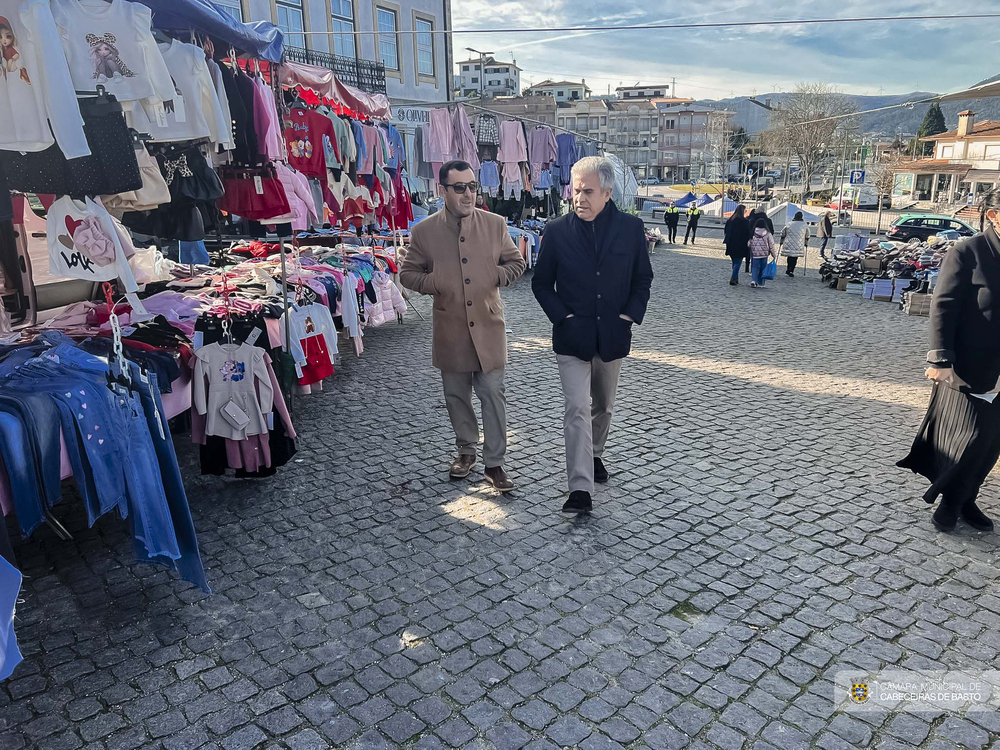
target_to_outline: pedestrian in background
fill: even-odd
[[[665,210],[664,219],[668,233],[668,242],[673,245],[676,241],[676,238],[680,212],[676,206],[674,201],[671,200]]]
[[[820,255],[823,260],[828,260],[825,251],[828,243],[833,234],[833,226],[830,217],[832,212],[825,211],[822,216],[819,223],[818,236],[821,240],[820,251]]]
[[[780,252],[787,259],[786,276],[793,277],[799,258],[805,256],[809,235],[808,227],[804,221],[802,211],[797,211],[794,215],[793,220],[783,227],[780,237]]]
[[[725,253],[732,260],[732,273],[729,285],[738,285],[739,267],[745,262],[749,263],[750,257],[749,242],[751,235],[751,226],[745,215],[746,208],[744,204],[739,204],[725,224],[723,243],[726,249]]]
[[[941,500],[931,519],[937,530],[951,532],[960,516],[975,530],[992,531],[995,523],[975,504],[982,485],[1000,457],[1000,328],[1000,189],[985,196],[980,222],[984,232],[957,243],[946,253],[931,302],[929,366],[925,375],[934,382],[928,409],[910,452],[898,465],[926,477],[932,484],[922,497],[930,505],[940,496]]]
[[[499,287],[508,286],[523,273],[527,264],[512,241],[503,217],[475,209],[475,197],[479,189],[472,167],[465,161],[449,161],[439,169],[439,184],[445,207],[414,226],[407,254],[400,270],[400,281],[407,289],[434,296],[432,362],[441,372],[447,410],[455,433],[458,455],[448,471],[453,479],[467,477],[476,461],[479,427],[472,401],[473,388],[482,403],[485,477],[501,493],[515,488],[503,467],[507,429],[504,375],[507,358],[506,329]]]
[[[762,207],[758,206],[751,210],[747,218],[750,226],[751,232],[752,233],[758,219],[762,219],[765,223],[768,230],[773,237],[774,229],[772,220],[766,215],[766,211]],[[751,256],[748,255],[745,262],[746,268],[746,272],[750,274],[751,266]]]
[[[695,242],[698,224],[702,211],[695,201],[688,206],[687,217],[687,224],[684,242],[685,246],[688,242],[690,236],[692,246]]]
[[[630,353],[632,326],[643,323],[653,277],[642,220],[619,211],[611,198],[615,180],[614,166],[607,158],[586,157],[575,163],[571,170],[574,212],[547,223],[541,250],[532,281],[532,291],[553,326],[552,341],[564,394],[564,427],[569,495],[562,512],[580,514],[591,512],[594,482],[607,482],[610,476],[602,459],[610,427],[622,360]]]
[[[764,271],[771,257],[777,258],[773,235],[768,229],[766,220],[758,216],[755,222],[754,230],[749,242],[750,253],[752,258],[751,267],[751,288],[765,287]]]

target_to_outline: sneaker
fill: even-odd
[[[757,288],[758,286],[757,282],[751,281],[750,286],[752,288]]]
[[[609,478],[609,474],[600,457],[594,457],[594,481],[601,484],[608,482]]]
[[[961,515],[968,525],[977,530],[991,532],[994,528],[994,524],[992,520],[981,511],[974,501],[968,503],[962,508]]]
[[[729,285],[734,286],[739,284],[738,280],[730,280]]]
[[[515,486],[513,482],[502,467],[487,467],[484,472],[486,480],[496,489],[500,492],[504,493],[512,491]]]
[[[475,465],[476,459],[476,455],[460,454],[451,465],[449,471],[450,477],[454,479],[459,479],[467,477],[470,473],[473,466]]]
[[[587,514],[591,512],[592,508],[592,499],[590,493],[583,491],[572,491],[562,508],[562,512],[576,514]]]

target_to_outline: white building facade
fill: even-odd
[[[592,91],[586,84],[584,79],[580,82],[546,80],[525,90],[525,96],[551,96],[557,103],[588,99]]]
[[[458,72],[456,77],[459,97],[477,97],[481,95],[490,98],[501,96],[515,97],[520,95],[520,69],[515,62],[501,62],[490,56],[486,56],[481,62],[479,58],[461,61],[457,65]]]

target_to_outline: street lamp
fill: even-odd
[[[483,52],[467,46],[466,50],[474,53],[480,55],[480,103],[482,103],[484,96],[485,72],[485,65],[484,61],[486,56],[495,54],[492,52]]]

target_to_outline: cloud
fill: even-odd
[[[527,78],[585,78],[601,90],[620,81],[658,83],[677,77],[679,94],[707,98],[793,88],[801,80],[830,82],[848,92],[905,93],[916,90],[951,91],[1000,72],[990,56],[976,54],[975,49],[990,49],[995,42],[995,22],[953,20],[949,21],[896,21],[832,24],[798,24],[696,29],[601,31],[527,34],[455,35],[455,48],[484,45],[501,57],[515,55]],[[997,5],[983,0],[970,0],[958,6],[949,0],[846,0],[833,4],[818,0],[803,0],[782,6],[757,0],[703,0],[698,5],[658,4],[656,8],[638,0],[618,0],[610,7],[606,0],[518,0],[498,3],[485,0],[463,0],[453,5],[453,24],[458,29],[514,27],[540,29],[562,26],[716,22],[722,19],[758,21],[781,18],[793,20],[834,17],[899,16],[997,12]],[[664,6],[677,8],[676,16],[664,13]]]

